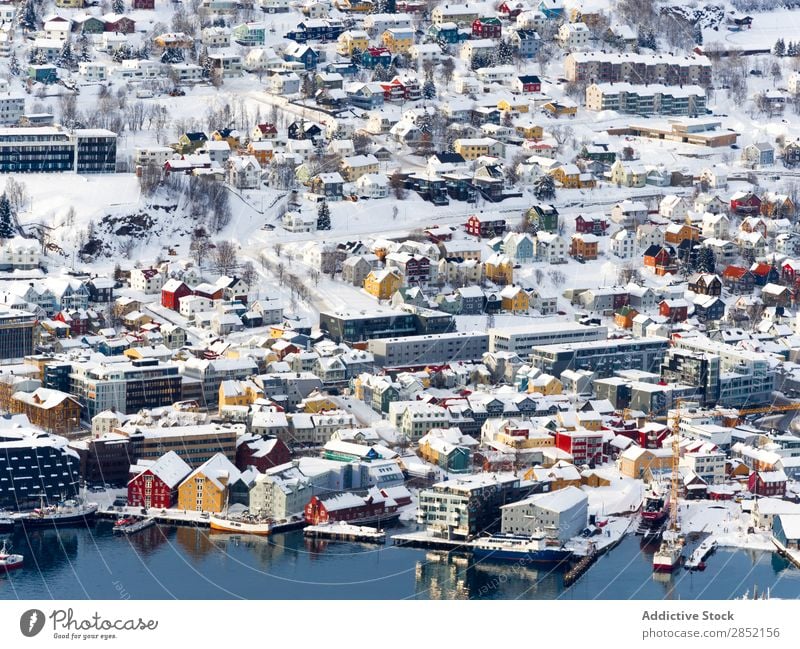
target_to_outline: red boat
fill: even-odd
[[[651,524],[657,524],[662,522],[668,517],[670,508],[669,499],[669,494],[663,494],[651,487],[645,495],[641,515],[643,520]]]
[[[0,549],[0,570],[10,570],[20,568],[22,567],[24,560],[23,555],[8,553],[5,541]]]

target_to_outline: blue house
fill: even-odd
[[[329,73],[338,73],[345,77],[351,77],[356,75],[358,71],[358,66],[351,62],[345,62],[333,62],[325,66],[324,70]]]
[[[541,43],[541,37],[533,30],[519,29],[511,32],[510,39],[512,45],[517,52],[520,58],[529,59],[534,58],[540,49]]]
[[[694,301],[694,316],[701,322],[711,322],[720,320],[724,317],[726,308],[725,304],[718,296],[704,295],[698,295]]]
[[[428,31],[428,35],[435,39],[438,42],[442,42],[450,44],[456,44],[460,42],[459,30],[457,24],[449,22],[438,25],[431,25]]]
[[[384,102],[384,92],[382,86],[378,83],[361,83],[355,82],[350,84],[346,87],[346,91],[348,99],[352,105],[362,109],[369,110],[381,107]]]
[[[303,64],[306,70],[312,70],[316,69],[319,56],[311,47],[305,44],[297,43],[289,43],[284,51],[284,60],[291,62],[299,62]]]
[[[541,0],[537,8],[541,12],[543,13],[545,17],[551,20],[557,20],[564,16],[564,8],[562,0]]]
[[[390,67],[392,60],[392,54],[387,48],[369,48],[361,54],[361,65],[367,69],[374,69],[379,63],[385,68]]]
[[[30,65],[28,69],[28,74],[29,78],[35,81],[43,83],[56,83],[58,80],[58,75],[56,66],[51,64],[44,64],[40,65]]]

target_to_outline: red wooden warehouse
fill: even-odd
[[[191,467],[173,450],[160,457],[157,461],[140,472],[128,482],[128,496],[127,501],[129,506],[146,508],[153,507],[161,509],[172,507],[177,499],[178,486],[191,471]]]

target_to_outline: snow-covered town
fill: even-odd
[[[462,555],[483,566],[510,562],[558,574],[558,591],[578,585],[634,539],[649,572],[669,581],[715,567],[714,551],[772,556],[782,572],[800,569],[800,347],[800,35],[800,8],[787,0],[676,3],[669,0],[535,0],[451,3],[446,0],[24,0],[0,3],[0,544],[0,568],[23,593],[48,544],[29,541],[32,529],[83,527],[98,539],[165,534],[174,528],[210,539],[297,536],[317,553],[334,544],[380,545],[387,555],[423,550],[445,562]],[[436,576],[427,596],[457,597],[462,586]]]

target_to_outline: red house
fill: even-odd
[[[747,192],[741,191],[736,193],[731,197],[730,204],[730,208],[732,212],[739,214],[757,214],[760,212],[762,200],[757,195],[752,192]]]
[[[603,438],[603,431],[577,430],[556,431],[556,447],[571,454],[575,465],[598,463],[602,460]]]
[[[659,314],[668,318],[672,323],[685,321],[688,317],[688,302],[684,299],[664,299],[659,304]]]
[[[469,234],[484,238],[491,238],[497,236],[502,236],[506,229],[506,223],[505,219],[496,219],[483,215],[471,215],[465,225],[465,231]]]
[[[238,437],[235,461],[236,467],[243,471],[253,465],[260,473],[264,473],[269,469],[286,463],[291,460],[291,453],[287,445],[281,440],[277,438],[269,438],[254,434],[245,434]]]
[[[677,266],[673,256],[667,248],[657,245],[651,245],[645,252],[643,256],[643,265],[648,268],[651,268],[656,275],[662,276],[677,271]]]
[[[277,137],[278,133],[277,129],[275,125],[270,123],[263,123],[256,126],[259,132],[262,139],[273,139]]]
[[[312,525],[316,525],[334,521],[363,522],[385,518],[393,517],[397,510],[397,503],[392,499],[384,496],[374,487],[369,492],[366,498],[350,493],[344,493],[323,499],[313,496],[305,507],[304,512],[306,522]]]
[[[54,316],[54,319],[69,325],[70,336],[73,337],[87,334],[89,331],[89,318],[85,310],[77,310],[68,311],[61,311]]]
[[[182,281],[172,278],[163,285],[161,295],[161,303],[164,307],[175,311],[179,311],[179,302],[181,298],[193,294],[192,289]]]
[[[149,10],[153,10],[155,7],[155,0],[132,0],[132,7],[134,10],[138,9]]]
[[[207,283],[203,283],[196,286],[193,291],[194,295],[207,298],[208,299],[214,301],[223,299],[224,295],[224,289],[223,287]]]
[[[472,22],[472,35],[474,38],[497,39],[501,38],[502,26],[498,18],[479,18]]]
[[[521,3],[516,3],[508,1],[503,1],[498,8],[498,12],[502,13],[510,18],[515,18],[525,9],[525,5]]]
[[[521,75],[517,77],[514,85],[517,90],[523,93],[537,93],[541,91],[541,81],[539,77],[535,75]]]
[[[784,497],[786,489],[787,476],[781,469],[777,471],[753,471],[748,478],[748,488],[751,493],[755,495],[763,496]]]
[[[604,235],[608,227],[608,223],[604,215],[600,214],[594,214],[592,215],[578,215],[575,219],[575,228],[577,233],[587,234]]]
[[[160,457],[153,465],[147,467],[128,482],[128,494],[127,501],[129,506],[151,508],[164,509],[172,507],[177,499],[178,486],[192,471],[191,467],[173,450]]]

